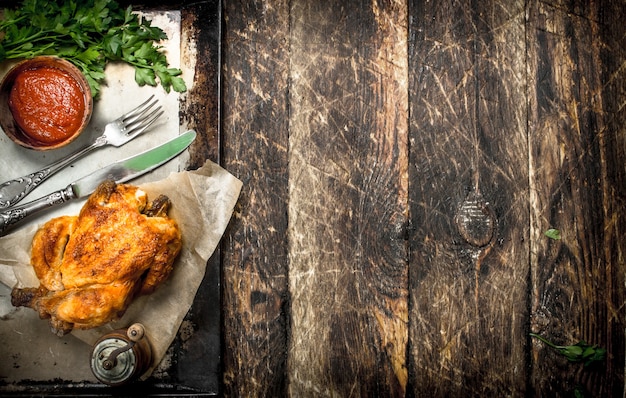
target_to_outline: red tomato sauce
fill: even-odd
[[[13,85],[9,98],[9,105],[14,118],[24,133],[32,139],[45,144],[54,144],[62,141],[72,136],[81,124],[85,108],[84,93],[77,81],[68,73],[54,67],[43,67],[24,71],[17,76]]]

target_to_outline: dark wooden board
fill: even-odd
[[[406,37],[406,4],[393,2],[348,4],[340,1],[312,1],[291,2],[290,49],[289,212],[289,284],[292,302],[289,353],[289,391],[296,396],[320,395],[359,396],[373,395],[396,396],[404,394],[407,378],[405,349],[408,336],[408,275],[405,239],[407,220],[407,129],[408,111]]]
[[[244,181],[240,212],[234,221],[231,239],[224,248],[225,334],[225,392],[236,396],[258,396],[313,393],[318,389],[346,394],[353,390],[396,394],[403,391],[406,380],[403,349],[406,343],[406,273],[403,237],[406,215],[406,134],[407,97],[395,75],[407,76],[404,43],[405,12],[403,6],[382,8],[378,23],[371,9],[355,15],[340,2],[310,2],[294,3],[274,2],[269,5],[225,5],[224,114],[223,134],[224,164]],[[355,28],[372,24],[369,31],[357,37],[350,37]],[[396,52],[384,53],[389,47],[380,44],[389,39]],[[373,279],[386,281],[383,286],[367,282]],[[378,51],[369,53],[370,45],[379,46]],[[389,348],[378,353],[381,343]]]
[[[184,40],[197,50],[196,87],[182,99],[181,121],[202,133],[192,152],[190,169],[214,159],[245,183],[242,194],[220,249],[209,261],[207,276],[171,352],[173,361],[168,371],[127,392],[244,396],[328,395],[439,396],[570,396],[577,391],[589,396],[622,396],[624,391],[626,270],[623,232],[626,228],[626,71],[625,7],[619,2],[479,2],[425,1],[357,2],[296,0],[269,2],[227,2],[222,20],[217,2],[181,3]],[[571,344],[583,339],[608,349],[607,360],[595,368],[571,363],[528,335],[537,332],[559,344]],[[34,388],[60,394],[81,392],[61,380]],[[552,240],[543,234],[549,228],[561,229],[562,239]]]
[[[624,7],[620,2],[478,2],[426,1],[354,2],[295,0],[288,2],[231,2],[225,6],[223,163],[246,184],[237,213],[223,247],[224,281],[224,381],[226,395],[247,396],[287,395],[528,396],[569,396],[578,388],[590,396],[621,396],[624,389],[624,239],[625,140]],[[528,336],[532,330],[565,345],[583,338],[607,348],[609,356],[600,371],[570,363]],[[561,228],[564,238],[554,242],[542,233],[549,227]]]
[[[224,2],[223,86],[222,161],[225,168],[243,181],[243,188],[231,224],[222,244],[224,341],[224,393],[228,396],[285,396],[287,391],[287,350],[289,324],[288,257],[287,240],[288,170],[288,114],[289,21],[288,0],[267,2]]]
[[[427,2],[411,2],[411,41],[409,45],[411,124],[409,133],[411,144],[409,178],[412,229],[408,239],[411,248],[410,376],[411,391],[418,396],[471,396],[524,395],[525,385],[528,310],[527,303],[529,264],[528,239],[528,146],[526,133],[524,2],[478,2],[469,7],[451,1]]]
[[[565,346],[582,340],[605,347],[608,352],[607,361],[600,366],[587,368],[572,365],[543,345],[535,342],[532,347],[533,365],[530,382],[537,395],[571,394],[577,390],[588,396],[622,396],[624,389],[624,285],[625,265],[623,255],[626,242],[622,235],[626,222],[624,210],[624,161],[626,138],[624,104],[626,100],[623,65],[625,59],[623,27],[624,7],[617,2],[604,1],[592,4],[552,2],[532,4],[528,10],[528,46],[537,50],[529,53],[529,118],[531,217],[532,288],[531,295],[531,330]],[[542,232],[549,228],[559,228],[562,240],[547,240]]]

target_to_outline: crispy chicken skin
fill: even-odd
[[[31,263],[40,282],[39,288],[13,288],[12,295],[12,305],[31,307],[37,311],[42,319],[49,318],[53,332],[61,336],[75,328],[85,329],[99,326],[121,316],[136,296],[151,293],[168,277],[172,270],[174,261],[181,249],[182,243],[180,231],[175,221],[167,216],[170,205],[169,199],[163,195],[148,204],[146,194],[136,187],[108,181],[100,185],[87,201],[77,216],[63,216],[51,220],[35,233],[32,244]]]

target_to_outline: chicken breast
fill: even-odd
[[[171,274],[174,262],[182,247],[182,240],[180,230],[176,222],[167,216],[170,205],[169,199],[163,194],[149,204],[146,193],[134,186],[109,182],[102,183],[89,198],[77,216],[65,216],[50,220],[35,234],[32,244],[31,262],[41,285],[37,288],[13,288],[12,295],[12,305],[30,307],[38,311],[42,319],[49,318],[53,332],[61,336],[75,328],[86,329],[102,325],[123,315],[135,296],[151,293]]]

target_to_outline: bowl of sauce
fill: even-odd
[[[22,61],[13,66],[7,73],[0,84],[0,126],[6,135],[16,143],[24,147],[41,151],[59,148],[68,144],[78,137],[88,124],[93,112],[93,100],[87,80],[79,69],[69,61],[53,56],[41,56]]]

